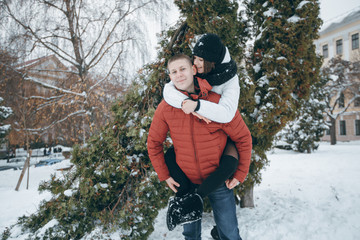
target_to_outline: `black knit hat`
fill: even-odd
[[[215,62],[215,64],[217,64],[221,63],[224,58],[226,52],[226,48],[225,47],[222,43],[220,38],[215,34],[209,33],[207,33],[202,36],[197,42],[193,50],[193,55],[200,57],[209,62]]]

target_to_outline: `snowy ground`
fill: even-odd
[[[359,239],[360,225],[360,142],[352,142],[348,143],[339,143],[333,147],[326,143],[321,143],[319,150],[312,154],[302,154],[281,150],[277,150],[267,153],[271,163],[264,172],[262,184],[256,187],[254,191],[256,208],[250,209],[237,209],[241,237],[245,240],[296,240],[300,239],[315,240],[328,240],[337,239],[352,240]],[[40,181],[46,179],[59,168],[69,166],[70,162],[66,160],[52,166],[35,168],[31,166],[30,173],[30,183],[29,190],[26,190],[26,181],[23,181],[19,193],[14,190],[21,171],[8,170],[0,172],[0,232],[10,225],[16,222],[18,216],[33,213],[42,199],[48,198],[49,194],[37,194],[37,187]],[[165,209],[160,212],[156,220],[154,233],[150,236],[150,240],[174,240],[182,239],[182,228],[178,227],[172,232],[167,231],[165,221]],[[211,214],[205,214],[203,221],[203,240],[211,239],[210,231],[214,223]]]

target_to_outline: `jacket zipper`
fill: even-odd
[[[191,132],[193,147],[194,147],[194,151],[196,164],[199,174],[201,181],[205,180],[204,179],[201,172],[200,167],[199,158],[198,160],[196,146],[194,138],[194,133],[195,125],[194,120],[195,122],[194,118],[196,118],[191,114],[190,113],[192,128],[191,128],[192,130],[192,134]]]

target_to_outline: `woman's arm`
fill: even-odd
[[[219,86],[214,86],[213,91],[221,95],[221,97],[218,104],[208,101],[200,100],[200,109],[195,112],[202,116],[207,117],[206,118],[215,122],[223,123],[227,123],[231,121],[234,117],[237,109],[238,109],[238,104],[240,92],[239,82],[237,74],[234,78]]]
[[[172,82],[168,82],[170,83],[165,84],[163,92],[163,96],[165,101],[170,105],[176,108],[181,108],[181,105],[184,100],[188,98],[187,96],[176,89],[174,84]]]
[[[200,108],[196,113],[212,121],[222,123],[226,123],[230,122],[233,118],[238,107],[238,103],[239,99],[240,91],[238,76],[236,74],[233,78],[221,85],[213,87],[213,91],[221,95],[220,100],[218,104],[208,101],[204,100],[200,100]],[[164,100],[170,105],[176,108],[181,108],[182,102],[188,98],[186,95],[177,90],[172,82],[165,84],[163,94]]]

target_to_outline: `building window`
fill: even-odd
[[[355,99],[354,103],[354,107],[359,107],[360,105],[360,97],[359,97]]]
[[[360,134],[360,120],[355,120],[355,131],[357,136],[359,136]]]
[[[345,104],[345,98],[343,93],[341,93],[339,99],[338,103],[339,107],[340,108],[344,108]]]
[[[330,127],[326,129],[325,133],[326,135],[330,135]]]
[[[326,44],[325,46],[324,44],[322,48],[323,52],[323,57],[326,58],[328,57],[328,45]]]
[[[355,33],[357,34],[353,34],[352,37],[352,50],[359,49],[359,33]]]
[[[342,39],[339,40],[337,40],[336,43],[336,53],[337,55],[341,55],[343,51],[342,46],[343,48]]]
[[[340,123],[340,135],[346,135],[346,124],[345,120],[341,120]]]

